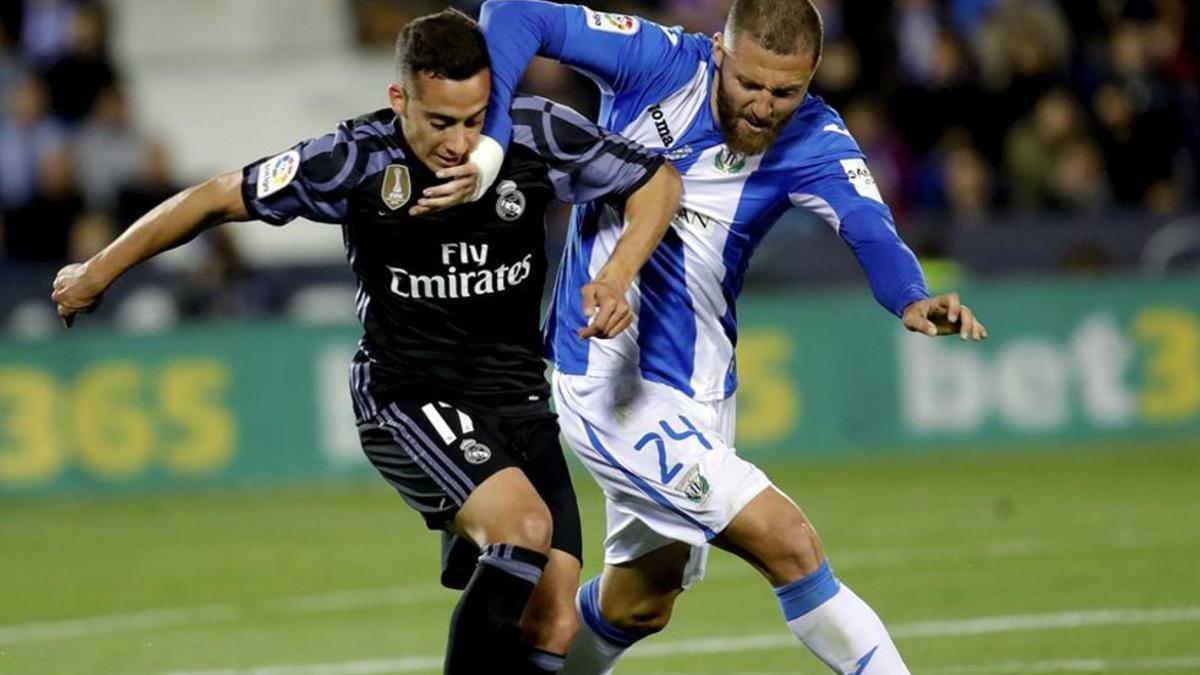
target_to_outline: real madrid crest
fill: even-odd
[[[526,207],[526,200],[524,195],[517,187],[516,182],[509,180],[503,180],[498,185],[496,189],[498,196],[495,207],[496,213],[504,221],[515,221],[523,215]]]
[[[387,166],[381,190],[381,198],[385,205],[393,211],[398,209],[408,202],[411,194],[411,182],[408,167],[401,164],[391,164]]]
[[[472,439],[468,438],[461,441],[460,448],[464,454],[466,461],[472,464],[481,464],[487,461],[491,458],[491,450],[487,446]]]

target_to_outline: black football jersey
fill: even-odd
[[[513,101],[514,139],[495,183],[481,200],[419,218],[408,214],[424,189],[442,182],[407,147],[398,118],[389,108],[341,123],[333,134],[302,142],[284,153],[249,164],[243,171],[243,198],[252,216],[279,226],[299,217],[341,225],[348,259],[357,277],[356,312],[365,332],[351,368],[351,390],[359,420],[375,418],[381,401],[410,396],[450,398],[504,405],[548,398],[540,349],[539,312],[547,265],[544,250],[545,211],[553,198],[573,203],[596,201],[615,209],[653,174],[662,161],[638,144],[600,128],[571,109],[534,96]]]

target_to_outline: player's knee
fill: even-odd
[[[809,522],[802,520],[780,532],[776,554],[767,562],[773,583],[779,585],[795,581],[816,571],[822,563],[824,558],[818,534]]]
[[[546,506],[539,501],[506,516],[505,520],[504,531],[500,538],[503,542],[517,545],[546,554],[549,553],[553,529],[552,518]]]

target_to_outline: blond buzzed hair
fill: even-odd
[[[823,26],[820,13],[810,0],[734,0],[727,17],[724,32],[725,38],[731,46],[736,37],[743,35],[751,37],[757,44],[772,52],[783,55],[793,54],[801,50],[810,52],[816,62],[820,59],[823,48]]]

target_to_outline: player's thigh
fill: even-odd
[[[553,525],[551,547],[573,557],[582,566],[582,536],[579,508],[570,472],[560,440],[560,430],[555,416],[547,410],[545,414],[504,418],[502,425],[505,437],[512,443],[511,451],[550,513]]]
[[[801,509],[789,497],[773,487],[764,491],[748,503],[719,535],[713,539],[713,544],[744,559],[757,569],[775,586],[787,584],[815,571],[824,560],[821,544],[815,528]]]
[[[746,504],[771,483],[761,471],[738,456],[722,430],[728,427],[724,412],[733,408],[695,401],[673,388],[635,378],[602,378],[554,374],[554,394],[561,425],[573,449],[604,492],[610,504],[606,556],[606,563],[624,563],[675,540],[700,548],[725,527]],[[659,536],[650,538],[643,526]]]
[[[551,525],[547,509],[507,448],[507,443],[480,414],[442,401],[405,400],[383,406],[374,420],[359,426],[365,452],[375,467],[425,519],[430,529],[446,529],[466,535],[478,546],[499,542],[514,543],[547,551]]]
[[[495,543],[509,543],[544,552],[549,551],[553,527],[553,522],[549,510],[521,469],[517,467],[508,467],[490,476],[471,493],[454,518],[451,526],[455,532],[470,539],[479,546]]]

